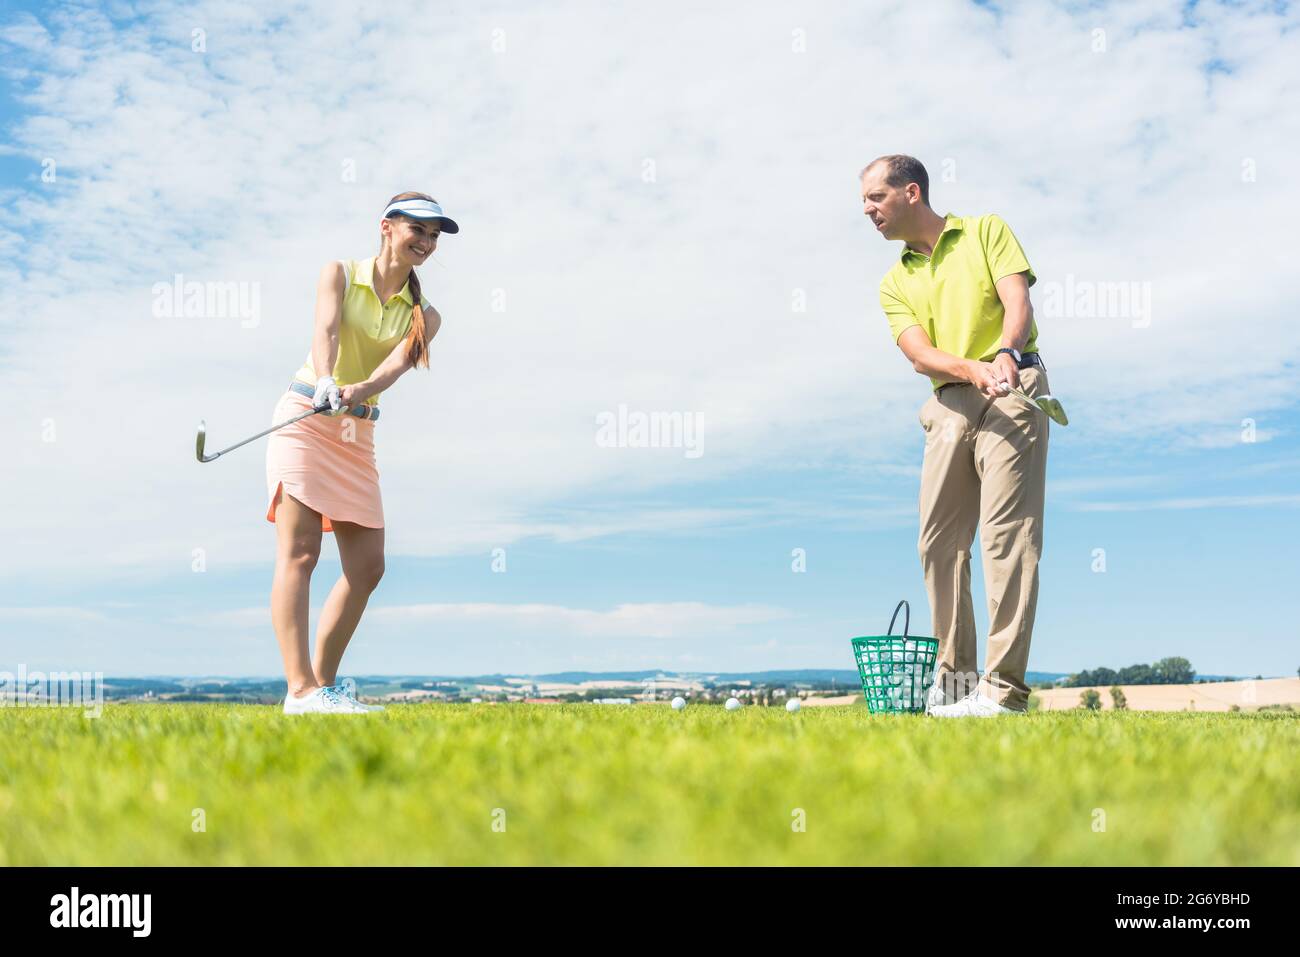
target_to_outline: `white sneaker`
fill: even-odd
[[[366,713],[366,709],[340,693],[341,689],[334,687],[320,687],[301,697],[296,697],[291,694],[286,695],[283,710],[285,714],[329,713],[340,714],[353,714]]]
[[[367,712],[374,712],[386,710],[384,705],[370,705],[360,701],[347,685],[339,685],[334,687],[354,705]]]
[[[981,694],[977,690],[953,704],[939,705],[929,709],[928,713],[937,717],[992,717],[1002,714],[1024,714],[1025,712],[1007,708]]]
[[[927,693],[925,708],[926,713],[931,713],[934,708],[955,703],[950,700],[941,675],[936,674],[935,678]]]

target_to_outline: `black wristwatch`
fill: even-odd
[[[999,349],[997,354],[999,355],[1003,353],[1009,353],[1018,366],[1019,366],[1022,360],[1022,355],[1017,349],[1007,347],[1009,348],[1005,348]]]

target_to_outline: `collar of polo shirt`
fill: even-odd
[[[932,258],[934,250],[938,249],[944,235],[950,232],[963,231],[962,218],[954,214],[950,213],[945,215],[945,224],[935,242],[933,251],[929,256],[905,244],[900,254],[900,259],[905,260],[909,254],[926,258]]]

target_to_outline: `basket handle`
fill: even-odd
[[[899,610],[904,610],[905,616],[904,630],[902,637],[908,637],[908,632],[910,625],[910,604],[905,600],[901,600],[895,609],[888,628],[887,635],[892,635],[893,630]]]

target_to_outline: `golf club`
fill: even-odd
[[[1037,397],[1031,397],[1019,389],[1011,388],[1008,394],[1014,394],[1027,403],[1039,409],[1053,421],[1063,426],[1069,425],[1068,419],[1060,401],[1048,393]]]
[[[251,442],[287,425],[309,416],[329,410],[330,406],[326,403],[269,428],[227,448],[209,455],[204,454],[206,435],[206,427],[204,419],[199,422],[196,443],[196,457],[200,463],[211,462],[226,453]],[[346,411],[346,405],[341,411]]]

